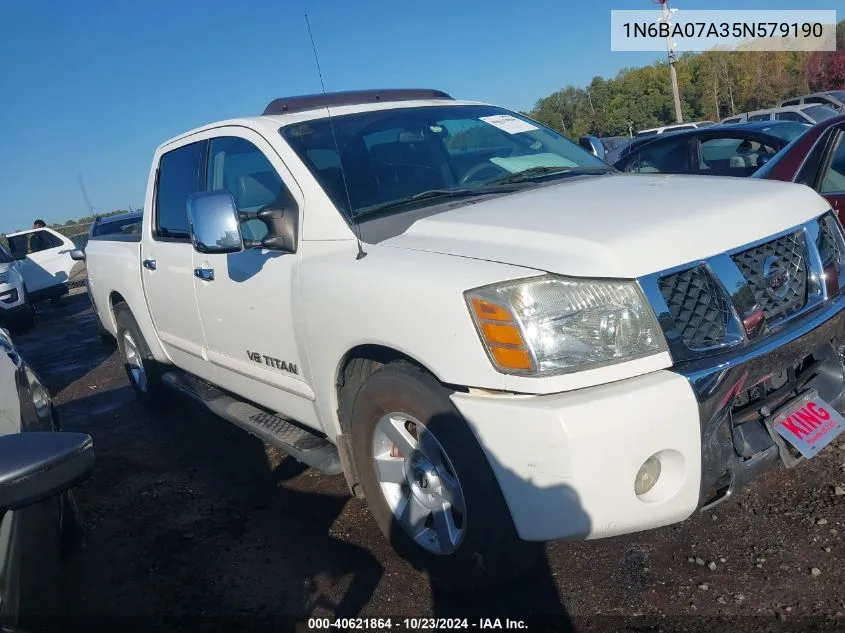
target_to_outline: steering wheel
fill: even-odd
[[[485,163],[481,163],[472,167],[460,178],[459,183],[461,185],[465,185],[471,182],[474,182],[476,176],[487,171],[492,172],[490,178],[498,176],[504,171],[499,167],[486,161]]]

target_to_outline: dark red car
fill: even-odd
[[[832,208],[838,213],[841,222],[845,223],[845,114],[822,122],[812,127],[780,152],[762,168],[755,173],[752,177],[795,182],[810,186],[831,202]]]

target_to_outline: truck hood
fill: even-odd
[[[499,262],[571,276],[633,278],[705,258],[788,229],[817,216],[830,208],[824,199],[804,185],[744,178],[658,175],[611,175],[579,178],[451,208],[445,205],[401,213],[362,224],[364,239],[390,246]]]

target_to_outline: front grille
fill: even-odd
[[[845,233],[835,215],[830,211],[789,231],[760,243],[746,246],[689,263],[687,268],[645,275],[637,280],[660,322],[668,348],[675,362],[693,360],[737,346],[753,344],[832,300],[838,300],[845,291],[845,275],[841,272],[845,263]]]
[[[718,345],[724,341],[730,316],[730,306],[728,300],[706,268],[698,267],[663,277],[659,282],[659,286],[681,338],[690,349],[703,349]]]
[[[807,298],[807,267],[803,232],[796,232],[779,238],[733,255],[732,259],[748,282],[758,304],[762,309],[767,321],[771,323],[803,307]],[[771,272],[777,269],[786,270],[786,281],[775,289],[771,285]]]
[[[830,215],[826,215],[821,220],[819,226],[818,250],[823,265],[826,266],[833,264],[838,270],[842,262],[842,252],[840,246],[840,240],[838,239],[839,231],[834,217]]]

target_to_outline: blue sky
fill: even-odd
[[[536,0],[524,3],[502,0],[397,1],[393,0],[137,0],[105,1],[5,0],[0,21],[0,75],[4,98],[0,100],[0,120],[5,123],[0,155],[2,198],[0,232],[29,225],[36,216],[53,223],[88,214],[76,177],[81,173],[97,212],[142,205],[152,150],[165,139],[196,126],[231,116],[258,114],[273,97],[321,90],[304,19],[309,13],[327,90],[380,87],[435,87],[461,98],[478,99],[517,109],[528,109],[539,98],[567,84],[584,85],[595,75],[612,76],[621,68],[649,63],[659,54],[610,52],[610,9],[648,8],[649,0]],[[832,9],[840,0],[738,0],[674,0],[679,9],[729,8]]]

